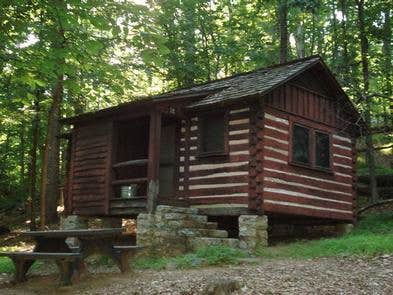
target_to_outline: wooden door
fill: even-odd
[[[176,161],[176,150],[175,146],[176,142],[177,126],[176,122],[164,122],[161,131],[160,156],[159,181],[159,197],[165,199],[174,197],[175,189],[175,183]]]

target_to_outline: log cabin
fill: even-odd
[[[64,119],[62,123],[71,125],[67,182],[65,193],[65,213],[89,216],[135,217],[142,212],[153,212],[157,204],[177,204],[199,208],[202,213],[215,217],[238,216],[242,214],[265,214],[271,219],[315,222],[350,223],[355,220],[356,195],[355,142],[365,125],[359,114],[320,56],[310,57],[268,67],[130,102],[113,107]]]

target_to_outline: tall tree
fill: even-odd
[[[47,131],[45,145],[43,166],[41,179],[42,183],[41,188],[41,227],[43,228],[47,222],[52,223],[57,222],[58,217],[57,213],[57,209],[60,192],[59,187],[60,183],[59,178],[59,156],[60,140],[59,136],[60,132],[60,118],[64,87],[64,66],[65,62],[64,51],[66,42],[63,21],[67,13],[66,3],[62,0],[56,0],[50,8],[49,13],[53,24],[53,28],[50,32],[52,39],[55,70],[56,77],[52,92],[52,100],[50,109],[48,115]]]
[[[371,113],[372,105],[371,101],[373,97],[369,95],[369,63],[368,59],[369,49],[369,45],[367,36],[366,32],[364,0],[356,0],[357,7],[358,25],[360,42],[363,83],[362,99],[364,100],[365,106],[365,120],[367,125],[369,129],[367,132],[365,139],[367,148],[366,155],[368,165],[370,181],[371,197],[371,202],[376,202],[378,199],[378,194],[376,177],[375,164],[375,154],[372,135],[371,130]]]
[[[288,14],[288,5],[287,0],[278,0],[278,23],[279,29],[280,43],[280,47],[279,53],[280,51],[280,63],[283,63],[287,61],[288,55],[289,34],[288,33],[288,24],[287,20]]]
[[[37,171],[37,155],[39,136],[40,131],[39,129],[40,117],[39,98],[41,94],[40,91],[36,91],[36,97],[34,103],[34,113],[32,123],[31,148],[29,154],[30,158],[29,167],[29,190],[28,205],[30,213],[30,229],[35,231],[36,227],[36,205],[37,201],[36,198],[37,192],[36,194]]]

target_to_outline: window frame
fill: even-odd
[[[309,167],[313,166],[312,165],[312,143],[311,128],[302,124],[297,123],[299,122],[294,122],[291,126],[291,141],[290,158],[291,162],[297,165]],[[297,126],[298,126],[307,130],[308,132],[308,163],[300,162],[295,160],[294,157],[294,127]]]
[[[294,166],[297,166],[314,170],[321,171],[328,173],[333,173],[332,166],[332,132],[325,130],[321,128],[314,127],[310,124],[305,124],[299,120],[291,120],[290,129],[290,140],[289,149],[290,147],[289,153],[290,157],[289,158],[289,163]],[[309,162],[308,164],[295,161],[293,156],[293,152],[294,144],[293,146],[294,138],[294,134],[293,130],[295,125],[308,129],[309,139]],[[329,141],[329,167],[322,167],[316,165],[316,132],[328,135]]]
[[[198,115],[198,121],[197,144],[197,157],[204,157],[223,156],[227,156],[229,153],[229,137],[228,139],[229,133],[228,110],[223,111],[221,110],[210,111],[204,112]],[[202,148],[204,132],[202,127],[203,123],[202,122],[204,118],[213,116],[222,116],[223,120],[224,128],[223,141],[223,149],[220,151],[211,151],[205,152]]]
[[[313,147],[314,159],[313,157],[314,162],[313,165],[316,169],[323,170],[331,171],[332,169],[332,134],[329,132],[324,131],[316,128],[314,128],[313,131]],[[329,140],[329,149],[328,147],[329,153],[329,167],[325,167],[319,166],[315,163],[317,162],[316,155],[316,132],[327,135]]]

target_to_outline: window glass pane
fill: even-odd
[[[316,166],[325,168],[329,168],[330,166],[330,152],[329,147],[330,149],[329,135],[324,133],[319,132],[315,132],[315,138],[316,158]]]
[[[309,129],[296,125],[294,125],[293,130],[293,161],[305,164],[309,164]]]
[[[211,152],[224,152],[224,139],[225,125],[224,118],[223,114],[217,114],[213,115],[206,116],[201,118],[201,148],[202,152],[206,153]]]

